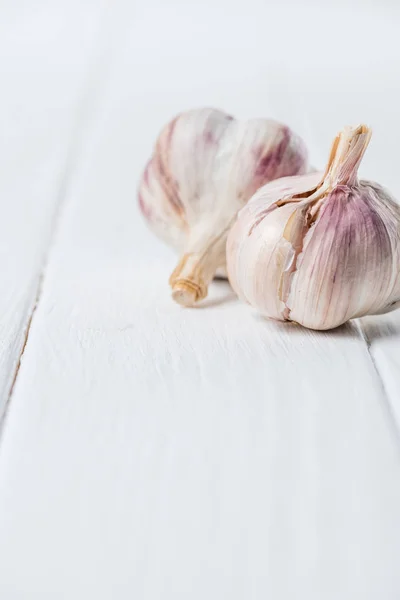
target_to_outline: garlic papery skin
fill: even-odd
[[[345,128],[334,141],[325,173],[313,173],[298,177],[287,177],[263,186],[240,212],[229,234],[227,245],[227,263],[229,279],[237,294],[264,315],[279,320],[294,321],[309,328],[323,330],[334,328],[355,317],[386,312],[397,307],[400,300],[400,206],[384,188],[373,182],[358,180],[357,170],[371,137],[370,129],[364,125],[354,128]]]
[[[227,235],[237,213],[260,186],[279,177],[307,172],[307,152],[303,141],[286,126],[271,120],[257,119],[241,122],[219,110],[205,108],[182,113],[171,121],[162,131],[156,143],[154,152],[144,172],[139,188],[139,206],[148,224],[155,234],[177,250],[180,255],[178,263],[170,278],[173,298],[183,306],[191,306],[206,296],[209,284],[215,275],[226,273],[226,243]]]

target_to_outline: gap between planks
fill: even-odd
[[[34,301],[27,316],[27,320],[22,342],[15,369],[4,407],[3,413],[0,419],[0,436],[2,435],[17,380],[21,369],[22,361],[28,342],[33,320],[43,292],[46,270],[50,258],[51,250],[54,245],[56,234],[59,228],[64,207],[66,202],[67,194],[72,175],[72,171],[74,163],[74,141],[72,141],[69,146],[64,172],[58,194],[58,199],[55,204],[54,212],[50,228],[50,232],[37,281],[36,292],[34,297]]]
[[[11,378],[11,383],[0,419],[0,441],[5,427],[15,389],[20,373],[25,352],[28,344],[34,318],[42,296],[45,284],[47,267],[49,263],[52,250],[55,245],[57,234],[60,229],[63,215],[66,209],[69,190],[73,181],[74,173],[79,163],[80,156],[83,152],[79,152],[77,148],[83,148],[83,142],[90,136],[90,126],[94,120],[96,106],[102,98],[112,63],[113,54],[118,50],[114,40],[118,39],[118,44],[122,44],[125,38],[122,34],[123,28],[117,29],[118,20],[110,25],[110,21],[112,13],[112,4],[107,2],[96,39],[94,51],[94,58],[89,66],[86,80],[87,84],[84,88],[78,106],[73,131],[67,149],[66,158],[50,228],[50,233],[39,272],[34,300],[27,315],[21,347],[18,355],[14,372]],[[96,46],[100,39],[100,42],[96,52]],[[122,23],[126,20],[121,19]]]
[[[364,330],[363,325],[360,319],[356,319],[357,328],[363,341],[364,341],[368,355],[375,373],[376,373],[378,379],[381,387],[383,402],[383,409],[384,411],[393,435],[399,448],[400,448],[400,428],[395,415],[390,398],[390,394],[388,392],[383,378],[376,360],[371,350],[371,343],[367,335]]]

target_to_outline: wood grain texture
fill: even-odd
[[[155,19],[149,14],[126,9],[129,34],[120,42],[97,105],[96,115],[71,178],[64,209],[44,275],[43,286],[5,424],[0,451],[0,597],[9,600],[63,599],[218,600],[293,600],[397,600],[400,594],[398,559],[400,551],[400,478],[399,439],[387,401],[398,398],[399,377],[394,353],[399,343],[398,314],[388,316],[383,329],[376,319],[350,324],[330,333],[317,333],[260,319],[249,307],[238,302],[226,283],[215,283],[202,308],[185,311],[170,301],[167,279],[176,257],[149,235],[139,215],[135,199],[137,181],[160,125],[179,106],[224,102],[236,113],[247,105],[244,93],[229,105],[230,94],[248,79],[247,63],[220,69],[235,45],[227,33],[227,54],[219,53],[207,77],[199,77],[199,43],[207,31],[210,48],[217,48],[225,13],[216,22],[179,13],[179,20],[192,26],[169,33],[162,7],[157,40],[164,57],[151,53],[148,32]],[[258,113],[278,112],[268,92],[255,103]],[[182,40],[187,42],[182,59]]]
[[[60,203],[63,199],[69,175],[71,145],[76,143],[76,123],[81,100],[86,87],[85,76],[97,47],[94,41],[98,30],[101,11],[88,4],[80,10],[80,23],[75,23],[78,3],[74,2],[51,8],[39,1],[35,6],[25,8],[23,21],[17,3],[5,3],[0,12],[0,70],[1,82],[0,105],[0,162],[1,166],[0,189],[0,208],[3,216],[0,220],[0,420],[4,410],[19,367],[20,355],[26,340],[31,319],[39,292],[41,275]],[[71,37],[75,37],[75,46],[70,44]]]

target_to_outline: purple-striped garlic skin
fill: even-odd
[[[170,279],[174,299],[184,305],[191,305],[206,296],[208,285],[217,272],[225,272],[227,234],[237,213],[260,186],[282,176],[307,172],[307,152],[303,141],[286,126],[271,120],[257,119],[242,122],[219,110],[206,108],[185,112],[173,119],[162,131],[156,143],[153,155],[146,167],[139,188],[139,206],[148,224],[155,234],[177,250],[182,256]]]
[[[325,173],[313,173],[299,177],[289,177],[268,184],[260,189],[240,213],[229,234],[227,245],[227,262],[229,279],[237,294],[264,315],[275,319],[294,321],[312,329],[323,330],[337,327],[352,318],[385,312],[397,308],[400,301],[400,207],[386,190],[373,182],[357,180],[357,170],[370,139],[371,132],[365,125],[357,128],[346,128],[335,141]]]

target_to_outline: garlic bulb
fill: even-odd
[[[400,299],[400,207],[387,191],[374,182],[357,180],[357,171],[371,136],[371,131],[364,125],[355,128],[345,128],[335,139],[325,173],[313,173],[299,177],[287,177],[266,185],[259,190],[242,210],[230,232],[227,245],[227,262],[229,279],[236,292],[264,315],[275,319],[295,321],[309,328],[323,330],[338,326],[352,318],[385,312],[396,307]]]
[[[209,283],[217,273],[226,274],[226,238],[237,212],[260,186],[278,177],[307,172],[307,154],[303,141],[287,127],[274,121],[261,119],[239,122],[224,112],[206,108],[183,113],[170,122],[160,134],[152,156],[144,172],[139,188],[139,206],[151,229],[180,253],[181,257],[170,279],[174,299],[180,304],[189,306],[206,296]]]

